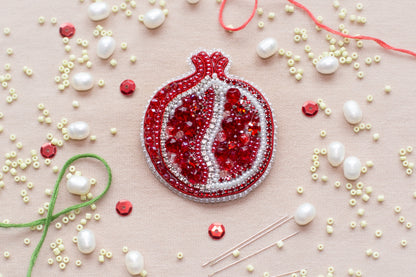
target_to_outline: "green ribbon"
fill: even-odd
[[[92,204],[104,196],[110,187],[112,179],[111,169],[105,160],[99,156],[94,154],[86,153],[82,154],[76,155],[71,158],[65,163],[58,176],[51,199],[49,206],[48,211],[46,218],[41,219],[26,223],[16,224],[12,224],[0,223],[0,228],[14,228],[31,227],[40,225],[44,225],[43,233],[41,238],[35,249],[32,254],[26,277],[30,277],[34,266],[41,248],[45,240],[50,224],[56,219],[62,215],[72,211]],[[59,185],[64,175],[67,168],[75,161],[82,158],[93,158],[98,160],[102,162],[107,169],[108,177],[108,181],[106,187],[102,193],[98,196],[86,202],[79,204],[71,206],[55,214],[53,212],[57,198],[59,190]]]

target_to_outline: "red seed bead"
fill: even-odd
[[[57,147],[54,145],[50,143],[46,143],[41,146],[40,151],[41,155],[45,158],[53,158],[57,152]]]
[[[120,84],[120,92],[124,95],[130,95],[134,93],[136,86],[134,81],[129,79],[125,80]]]
[[[59,31],[62,37],[66,37],[71,38],[75,33],[75,28],[73,24],[69,23],[64,23],[60,25]]]
[[[208,233],[211,238],[217,240],[217,239],[221,239],[225,234],[225,230],[224,225],[223,225],[220,223],[213,223],[209,226],[208,231]]]
[[[131,202],[127,200],[121,200],[117,202],[116,206],[116,210],[118,214],[122,216],[126,216],[130,214],[132,210],[133,207]]]
[[[319,111],[319,107],[317,103],[313,101],[306,101],[302,106],[302,112],[303,112],[305,116],[311,117],[315,116],[318,112]]]

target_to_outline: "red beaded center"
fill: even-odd
[[[69,23],[64,23],[60,26],[59,31],[62,37],[66,37],[70,38],[75,34],[75,30],[76,30],[73,24]]]

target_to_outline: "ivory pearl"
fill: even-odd
[[[74,89],[78,91],[86,91],[92,88],[93,86],[93,78],[91,74],[87,72],[79,72],[73,76],[71,84]]]
[[[314,218],[316,214],[316,210],[314,206],[312,204],[308,203],[303,203],[305,204],[300,205],[296,211],[295,215],[294,216],[295,222],[299,225],[306,225],[311,222]]]
[[[362,119],[362,113],[361,109],[358,104],[358,103],[352,100],[348,100],[350,101],[345,102],[343,108],[344,116],[348,123],[353,124],[358,124]]]
[[[85,195],[90,191],[91,185],[88,179],[84,176],[72,175],[68,180],[66,186],[67,184],[67,189],[70,193],[80,195]]]
[[[90,130],[89,125],[85,122],[81,121],[77,121],[70,124],[67,129],[68,130],[68,134],[71,139],[78,140],[82,140],[88,137],[90,132]]]
[[[93,21],[99,21],[107,18],[110,14],[110,8],[107,3],[103,2],[95,2],[91,4],[90,4],[88,8],[88,17]]]
[[[258,56],[264,59],[268,58],[272,56],[276,53],[277,53],[278,49],[277,43],[276,39],[269,37],[271,38],[267,38],[259,42],[256,49]]]
[[[97,44],[97,56],[102,59],[108,59],[114,52],[116,47],[116,43],[114,39],[113,38],[108,36],[105,36],[101,38]]]
[[[152,9],[145,13],[143,20],[144,25],[149,29],[154,29],[160,26],[164,23],[165,19],[165,15],[161,9],[155,8],[157,9]]]
[[[88,254],[92,253],[95,249],[96,245],[95,236],[93,232],[91,230],[87,229],[83,229],[78,233],[77,238],[77,245],[80,252],[84,254]]]
[[[333,74],[337,69],[339,65],[338,59],[332,56],[327,56],[318,61],[317,65],[316,63],[316,68],[319,73],[324,74]]]
[[[356,157],[352,156],[346,158],[343,164],[344,173],[344,177],[349,180],[355,180],[359,178],[360,177],[361,169],[361,164],[360,160]]]
[[[331,143],[330,143],[327,150],[327,157],[328,161],[333,167],[337,167],[338,166],[343,162],[345,155],[345,148],[343,144],[339,142],[335,141]]]
[[[125,264],[129,273],[132,275],[137,275],[141,273],[143,271],[144,267],[144,259],[141,253],[137,251],[130,251],[126,254],[125,259]]]

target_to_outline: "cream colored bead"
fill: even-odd
[[[117,128],[112,128],[111,127],[110,132],[112,135],[116,135],[117,133]]]
[[[297,193],[299,194],[303,194],[304,190],[304,188],[300,186],[298,187],[297,188]]]
[[[357,203],[356,199],[350,199],[349,201],[349,205],[353,207],[357,204]]]
[[[392,87],[389,85],[385,85],[384,90],[386,93],[390,93],[392,91]]]
[[[232,253],[235,258],[239,257],[240,253],[240,251],[238,250],[234,250]]]
[[[117,60],[113,59],[111,59],[110,64],[110,65],[114,67],[117,66]]]
[[[326,137],[327,134],[325,130],[321,130],[320,132],[320,136],[323,138]]]
[[[375,236],[378,238],[380,238],[382,236],[383,232],[380,230],[376,230],[375,232]]]
[[[377,64],[378,63],[381,61],[381,57],[379,55],[375,55],[377,56],[374,56],[374,60]]]
[[[49,265],[52,265],[54,262],[55,261],[51,258],[50,257],[47,261]]]
[[[372,253],[372,257],[375,259],[378,259],[380,255],[379,252],[375,251]]]
[[[378,141],[380,139],[380,135],[378,133],[374,133],[373,135],[373,139],[374,141]]]
[[[381,203],[384,202],[385,198],[384,195],[378,195],[377,197],[377,201]]]
[[[355,229],[357,225],[355,221],[351,221],[350,223],[350,227],[351,229]]]
[[[341,182],[340,181],[336,181],[334,184],[335,187],[338,188],[341,186]]]
[[[177,254],[177,258],[178,260],[182,260],[183,258],[184,257],[182,252],[178,252]]]
[[[122,251],[123,253],[127,253],[129,250],[127,246],[124,246],[122,249]]]
[[[407,222],[406,224],[406,228],[409,229],[411,229],[413,225],[411,222]]]
[[[324,245],[322,244],[318,244],[317,248],[319,252],[320,251],[323,251],[324,249]]]
[[[105,261],[105,259],[103,255],[99,255],[98,261],[101,263],[104,263]]]
[[[368,223],[364,220],[363,219],[360,223],[360,227],[362,228],[366,228],[367,224]]]
[[[400,244],[402,247],[406,247],[407,245],[407,240],[401,240]]]
[[[326,228],[326,230],[328,234],[332,234],[333,232],[333,227],[328,225]]]
[[[101,217],[100,214],[99,215],[98,213],[94,215],[94,219],[97,221],[99,221]]]
[[[248,265],[247,265],[246,269],[248,270],[246,271],[253,272],[254,270],[254,266],[250,264]]]

